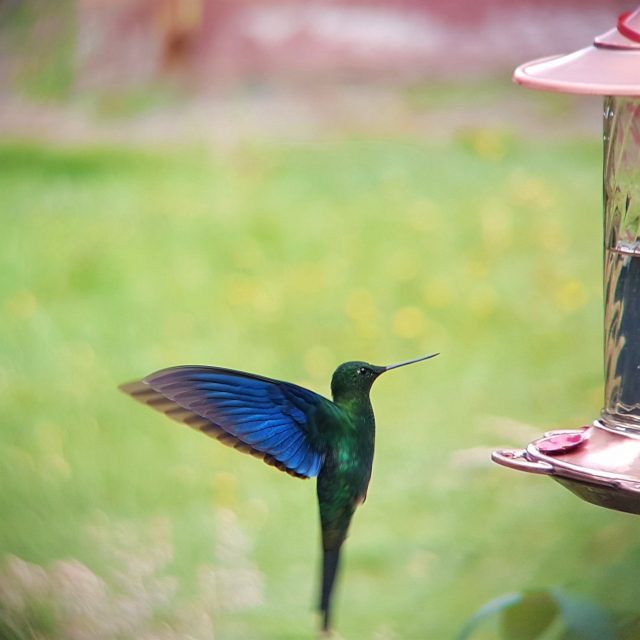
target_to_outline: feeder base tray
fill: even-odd
[[[497,463],[513,469],[550,476],[578,496],[591,503],[608,508],[640,515],[640,437],[634,434],[624,433],[608,428],[600,419],[591,425],[577,430],[558,430],[548,432],[522,450],[501,450],[493,452],[492,459]]]

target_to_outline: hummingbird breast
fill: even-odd
[[[374,451],[375,423],[370,403],[367,407],[360,407],[360,411],[350,411],[349,423],[328,449],[322,469],[318,477],[317,489],[323,529],[345,530],[358,504],[364,501],[371,476]]]

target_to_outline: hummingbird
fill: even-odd
[[[342,547],[356,508],[365,501],[372,471],[375,435],[375,419],[369,395],[373,383],[382,373],[435,357],[436,353],[386,366],[379,366],[360,361],[345,362],[337,367],[331,378],[332,401],[306,388],[290,383],[236,370],[212,366],[175,366],[152,373],[141,380],[121,385],[120,389],[138,401],[231,447],[250,454],[296,478],[317,478],[317,492],[321,528],[322,564],[319,606],[322,633],[329,634],[331,625],[330,606]]]

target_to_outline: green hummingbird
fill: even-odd
[[[332,401],[301,386],[236,370],[206,366],[177,366],[158,371],[141,380],[122,385],[120,389],[137,400],[234,448],[261,458],[267,463],[298,478],[317,477],[317,484],[323,556],[319,609],[322,616],[322,631],[329,633],[331,596],[337,573],[341,549],[356,507],[365,500],[372,470],[375,434],[375,419],[369,395],[373,382],[384,372],[434,357],[436,353],[387,366],[378,366],[359,361],[346,362],[337,367],[331,379]]]

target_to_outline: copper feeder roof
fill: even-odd
[[[517,68],[514,73],[514,82],[530,88],[567,93],[630,96],[640,96],[640,8],[635,11],[619,16],[617,27],[595,38],[593,45],[567,55],[553,56],[526,63]]]
[[[640,364],[640,301],[637,293],[640,284],[640,238],[640,227],[619,228],[619,211],[616,207],[617,187],[626,195],[626,207],[632,202],[634,215],[639,188],[635,172],[640,170],[640,99],[640,57],[640,8],[619,17],[617,27],[596,38],[592,45],[571,54],[546,58],[527,63],[515,69],[514,81],[526,87],[561,92],[610,96],[605,99],[605,175],[605,372],[605,407],[600,418],[590,426],[575,430],[549,431],[522,450],[499,450],[492,454],[494,462],[513,469],[550,476],[585,500],[598,505],[640,515]],[[625,171],[621,186],[616,182],[617,170]],[[615,128],[622,119],[627,127]],[[631,235],[631,246],[627,249],[629,228]],[[631,145],[623,150],[614,145]]]

